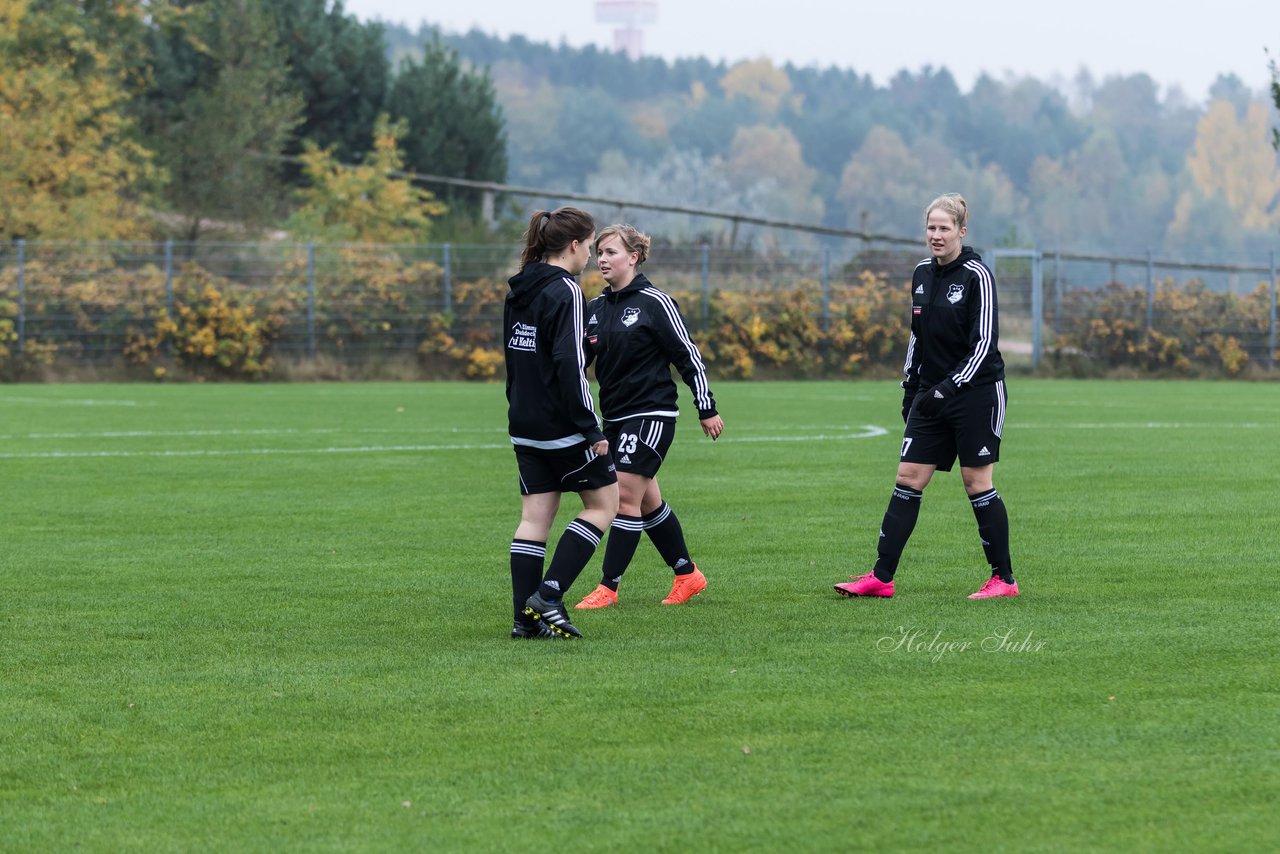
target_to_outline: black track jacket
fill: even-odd
[[[991,384],[1004,379],[1004,363],[998,347],[998,314],[994,275],[973,249],[965,245],[957,258],[943,267],[933,258],[925,259],[916,266],[911,282],[912,296],[911,334],[906,359],[904,388],[926,389],[949,377],[962,389],[967,386]]]
[[[666,293],[653,286],[643,274],[637,274],[627,287],[617,292],[608,288],[587,304],[585,352],[589,364],[594,358],[596,375],[600,385],[601,412],[606,421],[619,421],[639,417],[675,419],[678,415],[676,386],[668,365],[674,365],[692,392],[700,420],[717,415],[713,397],[709,389],[704,362],[684,323],[676,301]]]
[[[546,450],[568,448],[586,441],[593,444],[603,439],[585,373],[586,363],[582,345],[583,294],[575,280],[565,269],[534,261],[509,280],[510,291],[504,303],[506,386],[510,438],[513,444]]]

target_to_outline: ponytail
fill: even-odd
[[[536,211],[530,219],[528,229],[524,236],[525,244],[520,263],[521,269],[549,255],[553,255],[566,247],[575,240],[587,241],[595,231],[595,222],[589,213],[573,207],[562,207],[550,212],[543,210]]]

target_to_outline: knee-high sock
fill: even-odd
[[[515,619],[521,619],[526,600],[537,590],[542,578],[545,558],[546,543],[513,538],[510,551],[510,563],[514,612]]]
[[[539,588],[540,595],[549,601],[558,601],[563,597],[592,556],[603,535],[599,529],[580,518],[575,518],[568,525],[559,540],[546,576]]]
[[[680,522],[667,503],[663,503],[651,513],[643,516],[644,529],[664,560],[678,575],[692,573],[694,567],[689,554]]]
[[[601,584],[616,592],[623,576],[636,551],[643,529],[643,518],[618,514],[612,522],[608,536],[603,561]]]
[[[1012,573],[1009,543],[1009,523],[1006,507],[995,488],[970,497],[985,555],[994,573],[1007,583],[1012,583]]]
[[[878,544],[878,556],[873,572],[878,579],[885,582],[892,580],[905,546],[916,524],[922,500],[922,492],[902,484],[896,484],[881,525]]]

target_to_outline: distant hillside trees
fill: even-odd
[[[1275,126],[1278,107],[1229,76],[1218,79],[1208,104],[1193,104],[1177,88],[1164,91],[1145,73],[1095,79],[1086,69],[1067,83],[983,76],[965,93],[944,66],[901,71],[882,86],[853,69],[782,66],[758,58],[728,65],[700,60],[629,59],[594,47],[538,44],[521,37],[501,39],[474,31],[439,36],[465,62],[490,69],[497,99],[507,119],[508,173],[513,182],[556,189],[616,186],[619,161],[634,175],[674,174],[676,165],[700,161],[733,191],[722,199],[753,206],[749,213],[909,235],[918,233],[920,210],[937,192],[962,191],[974,202],[974,239],[990,245],[1035,243],[1101,251],[1212,252],[1214,236],[1234,235],[1229,244],[1241,249],[1274,239],[1275,228],[1258,211],[1276,211],[1278,198],[1237,200],[1195,177],[1197,147],[1239,151],[1205,135],[1224,132],[1224,117],[1202,126],[1217,102],[1229,102],[1242,135],[1252,104]],[[648,199],[659,194],[680,205],[715,181],[653,187],[637,179],[624,196]],[[415,32],[388,25],[388,51],[401,56],[435,34],[427,26]],[[773,147],[780,157],[749,157],[741,140],[778,141],[784,131],[796,146]],[[1276,168],[1275,151],[1254,141],[1260,159],[1237,166],[1257,178]],[[1249,182],[1256,196],[1269,196],[1267,179]],[[1192,240],[1185,226],[1194,221],[1208,241]]]

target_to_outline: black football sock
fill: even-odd
[[[681,524],[667,503],[663,503],[651,513],[643,515],[644,529],[666,563],[678,575],[691,574],[695,568],[689,555]]]
[[[517,620],[525,621],[523,614],[526,600],[537,590],[542,579],[545,556],[545,543],[519,539],[513,539],[510,550],[510,566],[513,596],[514,614]]]
[[[551,601],[560,601],[591,558],[603,535],[597,528],[580,518],[575,518],[568,525],[559,540],[546,576],[539,588],[542,598]]]
[[[615,518],[610,527],[603,560],[601,584],[616,592],[623,576],[634,555],[643,532],[643,519],[639,517],[618,514]]]
[[[922,491],[900,484],[896,484],[882,522],[879,535],[877,560],[873,570],[875,577],[882,582],[892,581],[903,551],[917,522],[922,499]]]
[[[985,555],[992,568],[992,574],[999,577],[1006,583],[1013,583],[1009,542],[1009,524],[1006,507],[995,488],[970,497]]]

